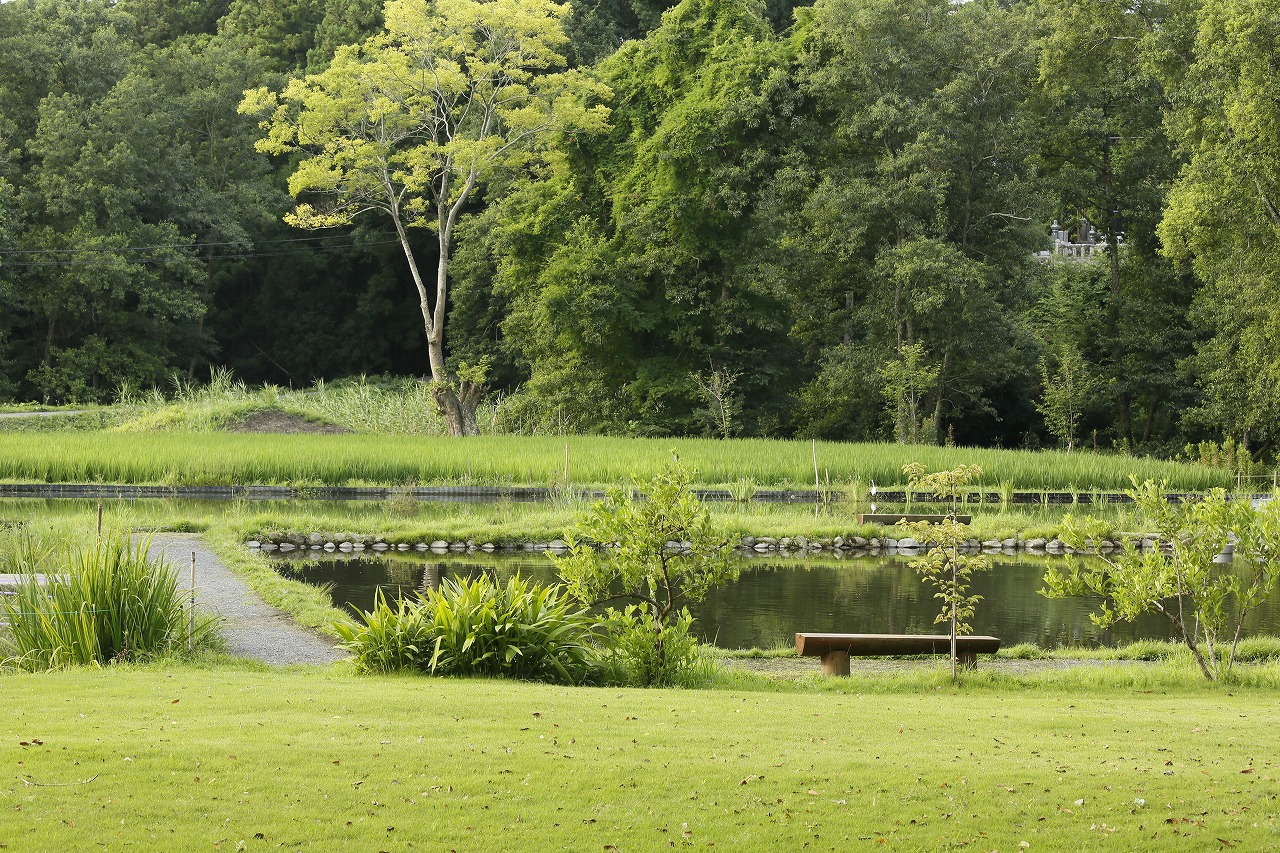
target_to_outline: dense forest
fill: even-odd
[[[500,394],[507,428],[646,435],[787,436],[1023,447],[1070,446],[1176,456],[1190,443],[1226,441],[1260,461],[1275,458],[1280,397],[1280,8],[1268,0],[682,0],[391,0],[15,0],[0,5],[0,399],[85,403],[230,368],[240,379],[294,386],[359,374],[432,378],[467,432],[466,407]]]

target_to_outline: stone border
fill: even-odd
[[[441,554],[453,553],[538,552],[567,553],[568,545],[560,539],[545,542],[478,542],[474,540],[386,541],[383,536],[346,533],[302,532],[285,532],[262,535],[245,543],[248,548],[268,553],[320,552],[324,553],[395,552],[411,552]],[[779,538],[744,536],[734,549],[747,555],[758,554],[792,555],[828,553],[838,556],[878,555],[884,553],[914,555],[928,548],[931,544],[908,538],[897,539],[885,537],[866,538],[859,536],[811,539],[804,537]],[[968,553],[1015,554],[1021,552],[1033,555],[1066,555],[1078,552],[1058,539],[1033,538],[1026,540],[1008,538],[1000,540],[968,540],[961,548]],[[1149,550],[1168,546],[1151,536],[1127,533],[1124,540],[1100,540],[1096,545],[1079,552],[1087,554],[1112,553],[1126,546]],[[667,542],[668,549],[675,551],[689,549],[689,542]]]

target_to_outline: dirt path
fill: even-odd
[[[207,550],[197,534],[164,533],[153,536],[150,553],[154,556],[165,553],[178,572],[181,585],[186,588],[190,574],[191,554],[195,554],[197,608],[218,615],[221,620],[220,631],[231,653],[276,665],[304,664],[317,665],[331,664],[347,656],[329,640],[300,627],[287,615],[263,602],[244,581],[229,570],[211,551]]]
[[[66,416],[85,414],[87,410],[58,410],[54,411],[32,411],[20,412],[0,413],[0,418],[5,419],[21,419]]]

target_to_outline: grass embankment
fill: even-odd
[[[72,432],[0,433],[0,479],[23,482],[200,485],[272,484],[349,485],[367,484],[548,485],[601,486],[654,476],[674,450],[704,486],[723,486],[748,479],[761,488],[813,488],[814,478],[813,448],[809,442],[776,440],[642,439],[593,436],[550,437],[484,436],[467,439],[382,435]],[[902,483],[901,465],[916,460],[933,470],[974,463],[984,467],[982,487],[993,492],[1008,483],[1020,490],[1122,490],[1130,486],[1129,478],[1167,480],[1174,490],[1198,490],[1231,483],[1225,472],[1204,466],[1094,454],[821,442],[815,446],[824,489],[829,478],[835,493],[854,492],[860,500],[872,480],[884,487]]]
[[[239,536],[241,540],[275,531],[377,534],[391,542],[467,541],[503,543],[545,542],[561,537],[590,502],[579,499],[548,503],[507,501],[447,504],[393,498],[385,501],[355,502],[299,502],[147,500],[104,502],[107,520],[129,528],[200,532],[222,531]],[[855,516],[867,507],[838,501],[815,512],[812,505],[708,503],[714,521],[723,528],[755,536],[825,538],[859,536],[901,535],[894,526],[859,524]],[[980,540],[1014,538],[1054,538],[1071,507],[1021,508],[1004,509],[989,505],[966,508],[974,514],[973,535]],[[0,502],[0,520],[66,528],[91,529],[95,523],[96,501],[16,499]],[[1074,511],[1111,519],[1116,530],[1134,530],[1142,526],[1128,506],[1078,507]]]
[[[1280,844],[1273,725],[1278,703],[1275,692],[1186,686],[1170,694],[1141,681],[1081,693],[1062,687],[1005,690],[840,683],[841,692],[681,691],[559,688],[507,682],[383,677],[359,679],[304,671],[111,669],[4,678],[0,683],[8,707],[0,753],[8,777],[0,788],[0,839],[15,849],[45,850],[98,848],[290,850],[653,850],[675,845],[726,850],[979,849],[1267,849]]]

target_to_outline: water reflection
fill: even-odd
[[[724,648],[752,648],[793,642],[795,631],[825,631],[871,633],[940,633],[933,620],[941,605],[908,565],[909,557],[879,557],[841,559],[756,558],[745,560],[739,582],[714,591],[694,612],[699,636]],[[1019,555],[1013,557],[991,556],[993,570],[975,575],[972,590],[983,597],[972,622],[975,633],[999,636],[1006,646],[1030,641],[1043,647],[1113,645],[1140,639],[1168,639],[1173,635],[1168,620],[1154,615],[1102,632],[1088,618],[1097,602],[1083,599],[1050,600],[1039,594],[1047,559]],[[549,560],[527,554],[502,555],[461,554],[424,559],[331,558],[277,563],[282,575],[329,587],[336,607],[371,610],[378,588],[391,597],[414,594],[439,585],[441,578],[473,576],[487,571],[502,580],[516,573],[548,584],[558,579]],[[1280,634],[1280,595],[1249,616],[1246,632]]]

